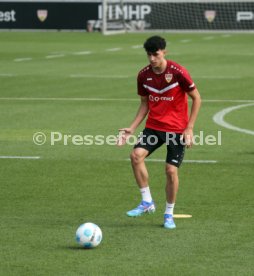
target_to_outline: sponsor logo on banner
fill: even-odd
[[[48,13],[48,11],[46,10],[37,10],[37,16],[40,21],[43,22],[47,19]]]
[[[237,22],[244,21],[254,20],[254,13],[251,11],[238,11],[237,14]]]
[[[170,82],[172,79],[173,75],[171,74],[165,74],[165,78],[168,83],[170,83]]]
[[[212,10],[208,10],[204,12],[204,15],[206,19],[209,23],[212,23],[214,20],[216,16],[216,11]]]
[[[0,22],[16,22],[16,17],[15,19],[16,12],[15,10],[5,11],[1,11],[0,9]]]

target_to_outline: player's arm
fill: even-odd
[[[191,113],[190,111],[189,121],[187,126],[183,134],[183,137],[185,141],[187,148],[191,147],[193,143],[193,130],[198,114],[201,104],[201,98],[199,93],[197,89],[195,87],[195,89],[189,92],[188,93],[188,94],[192,100]]]
[[[148,96],[141,96],[140,99],[141,99],[139,107],[136,115],[133,121],[130,126],[131,127],[125,128],[123,128],[119,129],[119,134],[118,145],[124,145],[128,136],[132,135],[135,131],[136,129],[141,123],[145,118],[149,110],[148,103]]]
[[[141,123],[145,118],[147,114],[149,109],[148,106],[148,97],[146,96],[141,96],[140,99],[140,105],[139,107],[136,115],[135,118],[131,124],[131,127],[130,125],[129,129],[131,132],[132,135],[134,133],[136,129]]]

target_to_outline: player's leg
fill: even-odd
[[[178,174],[178,168],[175,166],[170,164],[166,164],[166,185],[165,189],[166,195],[166,207],[164,215],[164,227],[168,229],[174,229],[176,226],[173,219],[173,214],[178,188],[179,183]]]
[[[179,183],[178,173],[178,169],[180,166],[182,162],[184,155],[184,150],[185,150],[184,146],[180,141],[180,136],[178,133],[173,140],[167,141],[167,147],[166,172],[166,185],[165,189],[166,195],[166,207],[164,215],[164,227],[168,229],[174,229],[176,226],[173,219],[173,213],[177,195]]]
[[[148,172],[144,161],[146,157],[149,153],[148,150],[147,150],[143,148],[134,148],[131,153],[130,157],[133,171],[136,181],[136,182],[140,189],[148,187]]]
[[[150,191],[148,180],[148,172],[145,163],[145,158],[163,143],[157,138],[151,137],[151,136],[156,134],[152,131],[154,130],[145,129],[139,141],[135,146],[130,156],[133,172],[142,197],[142,201],[137,208],[134,209],[127,212],[127,215],[133,217],[139,216],[145,213],[151,213],[155,211],[155,207]]]
[[[178,169],[175,165],[167,164],[166,165],[166,189],[165,187],[166,195],[166,199],[169,204],[173,204],[176,202],[176,198],[178,189],[179,182],[178,175]]]
[[[133,217],[139,216],[145,213],[151,213],[155,211],[155,207],[153,202],[148,183],[148,172],[144,161],[145,157],[149,154],[148,150],[147,150],[143,148],[134,148],[130,156],[133,172],[142,197],[142,200],[138,207],[134,209],[127,212],[127,215]]]

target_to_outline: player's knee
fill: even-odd
[[[168,177],[172,177],[176,175],[177,175],[177,167],[176,167],[172,165],[167,164],[166,167],[166,174]]]
[[[138,150],[135,149],[131,152],[130,157],[132,164],[135,164],[133,165],[141,163],[144,159],[144,158],[143,154],[138,151]]]

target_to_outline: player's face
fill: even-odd
[[[165,58],[165,50],[159,50],[155,52],[147,52],[148,59],[150,63],[153,68],[159,68],[163,66]]]

